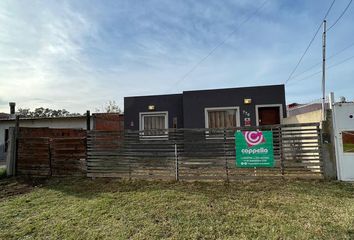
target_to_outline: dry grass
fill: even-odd
[[[123,182],[118,180],[65,178],[59,179],[52,178],[39,186],[37,182],[27,185],[29,191],[21,191],[8,195],[3,195],[19,185],[23,187],[25,183],[14,180],[0,180],[0,187],[7,190],[0,193],[3,197],[0,201],[0,239],[174,239],[314,239],[354,239],[354,185],[334,182],[308,181],[283,181],[219,183],[177,183],[155,182]]]

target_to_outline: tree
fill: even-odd
[[[113,100],[114,101],[109,100],[111,101],[108,101],[104,107],[102,107],[102,112],[105,113],[122,113],[121,109],[120,108],[117,103]],[[101,110],[97,108],[94,110],[99,113],[100,111],[101,113]]]
[[[106,112],[109,113],[121,113],[121,109],[120,108],[116,103],[115,101],[109,101],[105,108]]]
[[[76,113],[71,113],[68,111],[64,109],[59,109],[57,110],[48,108],[38,107],[40,108],[35,108],[32,112],[30,108],[18,108],[17,113],[19,115],[23,117],[33,118],[50,117],[61,117],[78,116],[82,116],[82,114]]]

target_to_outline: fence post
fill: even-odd
[[[278,130],[279,145],[280,157],[280,167],[282,178],[284,175],[284,168],[285,168],[284,164],[284,160],[283,145],[282,134],[281,127],[279,127]]]
[[[49,174],[51,177],[53,172],[52,171],[52,148],[51,150],[52,146],[52,139],[50,138],[46,139],[48,140],[48,147],[49,163]]]
[[[91,123],[90,118],[91,114],[90,116],[90,112],[91,111],[87,110],[86,115],[86,128],[88,132],[91,128]]]
[[[318,139],[319,150],[320,148],[319,152],[319,156],[320,162],[322,162],[323,165],[321,166],[322,170],[322,174],[325,178],[325,175],[323,171],[324,163],[323,159],[324,153],[324,144],[323,131],[322,131],[324,127],[325,123],[325,121],[323,121],[321,122],[322,126],[322,129],[321,129],[319,124],[316,128],[317,134],[319,133],[320,137],[319,141]]]
[[[128,157],[128,167],[129,181],[133,180],[132,179],[132,174],[131,161],[131,157],[130,155],[132,154],[127,155],[129,156],[125,156],[122,158]],[[124,135],[123,142],[123,152],[126,152],[127,147],[126,144],[125,139],[127,138],[126,135],[126,134],[130,133],[125,130],[123,130],[123,137]],[[140,133],[139,131],[138,134],[137,138],[139,139]]]
[[[18,162],[18,147],[19,139],[18,141],[20,128],[19,126],[20,124],[20,116],[16,116],[15,127],[15,138],[14,155],[14,175],[17,175],[17,171],[18,167],[17,168]]]
[[[129,182],[132,178],[132,174],[131,165],[131,160],[129,156],[128,161],[128,168],[129,178]]]
[[[7,152],[6,159],[6,170],[7,176],[11,176],[15,175],[15,161],[16,155],[15,151],[16,145],[15,128],[11,127],[9,129],[9,135]]]
[[[85,165],[87,173],[88,175],[88,143],[89,131],[91,130],[91,126],[90,115],[91,115],[89,110],[87,110],[86,113],[86,135],[85,142],[86,150]]]
[[[179,173],[178,158],[178,152],[177,145],[176,143],[174,144],[175,150],[175,180],[178,181],[179,181]]]
[[[228,165],[227,160],[226,145],[226,130],[224,127],[224,153],[225,165],[226,181],[229,182],[229,178]]]
[[[332,115],[330,111],[327,112],[327,117],[325,122],[322,122],[322,130],[318,125],[317,128],[317,133],[320,133],[321,139],[321,141],[319,141],[319,148],[321,149],[319,152],[320,156],[319,157],[320,161],[324,165],[320,167],[321,171],[322,172],[325,179],[330,179],[332,180],[337,178],[336,168],[336,164],[335,143],[334,131],[332,121]]]

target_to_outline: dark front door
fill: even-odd
[[[259,108],[258,109],[259,123],[260,127],[262,125],[269,125],[280,124],[280,107],[261,107]]]

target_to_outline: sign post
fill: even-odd
[[[242,168],[266,167],[270,168],[275,166],[274,158],[273,135],[272,131],[239,131],[235,133],[236,157],[236,166]]]

